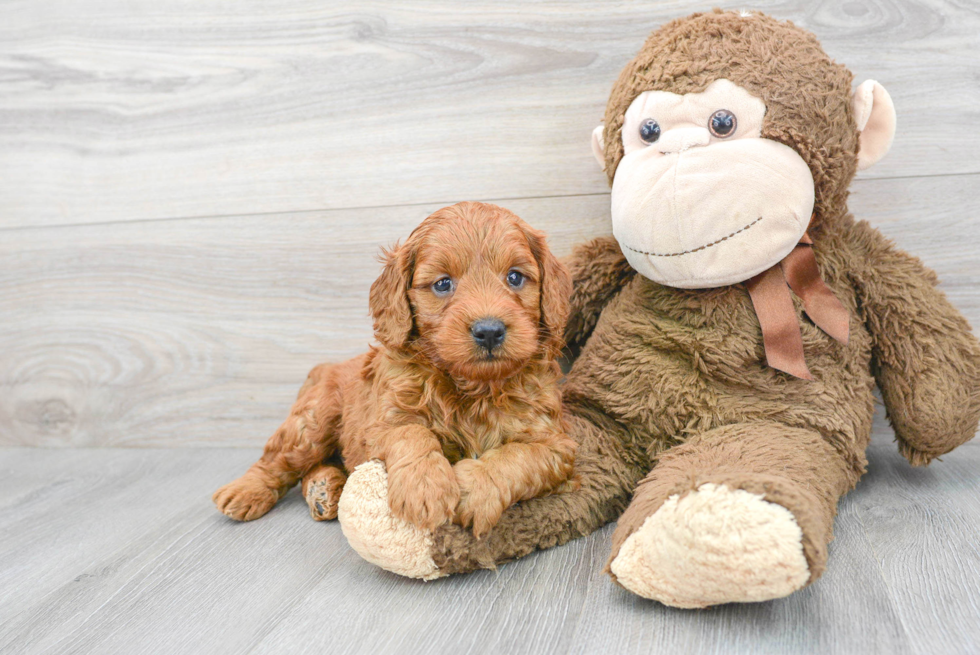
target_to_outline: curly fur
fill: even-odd
[[[384,461],[389,475],[389,503],[394,514],[420,527],[432,529],[452,519],[478,536],[487,533],[511,504],[570,487],[576,443],[566,436],[558,385],[560,371],[556,358],[562,346],[571,284],[567,270],[548,250],[543,235],[503,208],[479,203],[463,203],[434,212],[400,245],[384,253],[384,270],[371,288],[370,303],[379,347],[344,363],[316,366],[303,386],[289,418],[269,440],[261,459],[243,476],[213,494],[219,510],[234,519],[249,520],[262,516],[300,479],[314,519],[334,519],[347,471],[372,458]],[[502,345],[489,351],[476,344],[469,330],[474,321],[489,317],[500,318],[508,329]],[[446,275],[454,279],[454,291],[443,297],[433,292],[432,284]],[[526,276],[520,288],[507,284],[506,275],[515,268]]]

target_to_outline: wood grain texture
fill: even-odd
[[[370,283],[381,270],[376,258],[380,247],[404,236],[438,205],[322,212],[298,215],[245,217],[13,230],[0,243],[0,314],[9,317],[0,326],[0,443],[20,445],[250,445],[262,443],[283,418],[307,372],[320,361],[340,361],[364,351],[372,338],[367,299]],[[510,202],[511,209],[549,231],[555,252],[568,253],[571,244],[608,229],[608,196]]]
[[[286,215],[236,217],[9,230],[0,242],[0,350],[0,445],[236,446],[261,444],[282,420],[308,370],[320,361],[340,361],[363,351],[372,338],[366,292],[380,268],[375,258],[380,246],[402,238],[437,205],[328,211]],[[980,174],[895,180],[866,180],[856,183],[851,207],[941,273],[944,289],[974,325],[980,325],[980,255],[977,249]],[[567,254],[573,244],[609,231],[609,197],[604,195],[517,200],[505,204],[548,234],[556,253]]]
[[[785,600],[693,612],[674,610],[630,595],[601,574],[612,529],[486,572],[424,584],[390,575],[362,561],[348,548],[337,523],[313,523],[295,491],[258,523],[235,524],[213,510],[210,492],[243,471],[284,415],[309,367],[358,354],[371,339],[366,290],[380,268],[373,257],[439,206],[466,199],[496,199],[548,233],[555,252],[609,229],[609,191],[587,145],[616,74],[657,24],[711,5],[692,1],[509,0],[504,2],[243,0],[202,3],[185,0],[9,0],[0,9],[0,525],[0,653],[587,653],[972,653],[980,642],[980,442],[969,443],[926,469],[911,469],[897,454],[890,429],[877,417],[866,477],[842,502],[827,574],[813,586]],[[938,271],[951,300],[980,328],[980,84],[980,8],[971,0],[759,0],[752,6],[814,30],[832,57],[889,88],[899,113],[899,130],[891,154],[855,182],[850,208]]]
[[[876,421],[868,476],[842,501],[827,573],[812,587],[783,600],[697,611],[676,610],[630,595],[599,573],[609,549],[612,528],[501,567],[497,572],[482,572],[426,583],[400,578],[369,565],[349,549],[336,522],[314,523],[296,491],[260,521],[238,525],[219,514],[209,503],[210,491],[242,471],[259,449],[0,449],[0,653],[371,653],[722,653],[969,653],[980,640],[980,570],[976,543],[980,542],[979,443],[970,443],[925,469],[912,469],[897,453],[891,433],[880,417]]]
[[[532,2],[368,1],[251,0],[199,3],[182,0],[136,0],[122,4],[108,0],[21,0],[4,2],[0,38],[0,227],[30,226],[448,202],[464,199],[532,197],[605,192],[606,183],[589,154],[589,134],[601,118],[611,84],[651,30],[665,21],[710,6],[698,1],[596,3],[589,0]],[[974,3],[963,0],[758,0],[753,6],[815,31],[829,53],[862,79],[875,78],[891,90],[901,126],[892,153],[866,177],[980,173],[980,88],[979,84],[980,18]]]
[[[966,445],[970,454],[963,458],[955,456],[956,452],[944,457],[940,468],[916,469],[901,465],[898,459],[890,456],[895,444],[880,439],[869,451],[869,469],[863,484],[864,492],[853,501],[868,543],[892,594],[895,610],[900,618],[915,652],[959,653],[976,652],[980,639],[976,626],[980,626],[980,491],[980,461],[974,459],[980,449],[980,444],[975,440]]]

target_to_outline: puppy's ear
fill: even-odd
[[[543,233],[525,226],[524,230],[540,272],[540,302],[541,322],[544,334],[543,345],[556,357],[564,346],[563,336],[569,313],[569,300],[572,289],[570,273],[563,263],[556,258],[548,247]]]
[[[412,313],[408,295],[408,289],[410,282],[412,262],[407,244],[402,246],[396,245],[392,249],[382,251],[383,271],[371,286],[369,300],[369,304],[376,338],[386,347],[394,349],[401,348],[406,344],[413,325]]]

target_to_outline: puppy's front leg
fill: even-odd
[[[504,510],[519,501],[557,491],[572,490],[575,484],[571,479],[574,465],[574,453],[578,445],[564,433],[539,435],[535,442],[510,442],[486,452],[478,459],[463,459],[453,466],[459,483],[461,496],[454,521],[465,527],[472,527],[474,535],[479,538],[487,534],[498,521]]]
[[[394,514],[421,528],[433,530],[453,517],[460,495],[459,487],[452,466],[443,454],[440,442],[430,430],[420,425],[409,425],[386,429],[374,443],[371,456],[383,460],[386,466],[389,482],[389,504]]]

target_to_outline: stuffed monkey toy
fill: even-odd
[[[872,165],[888,151],[895,131],[895,113],[887,91],[868,80],[852,91],[852,74],[827,56],[812,33],[766,15],[717,11],[672,21],[653,33],[613,87],[603,125],[593,134],[593,149],[612,186],[612,236],[581,244],[567,261],[575,281],[566,341],[579,354],[564,384],[563,399],[570,434],[580,445],[575,463],[581,488],[512,506],[483,540],[450,523],[430,533],[399,522],[387,510],[385,469],[376,462],[362,466],[350,477],[340,503],[341,524],[353,547],[365,558],[397,573],[428,579],[490,566],[574,539],[618,519],[606,568],[615,581],[634,593],[680,608],[780,598],[813,582],[824,572],[837,502],[864,473],[877,384],[901,452],[912,465],[923,465],[974,437],[980,416],[980,344],[940,290],[934,273],[847,212],[848,187],[856,170]]]

